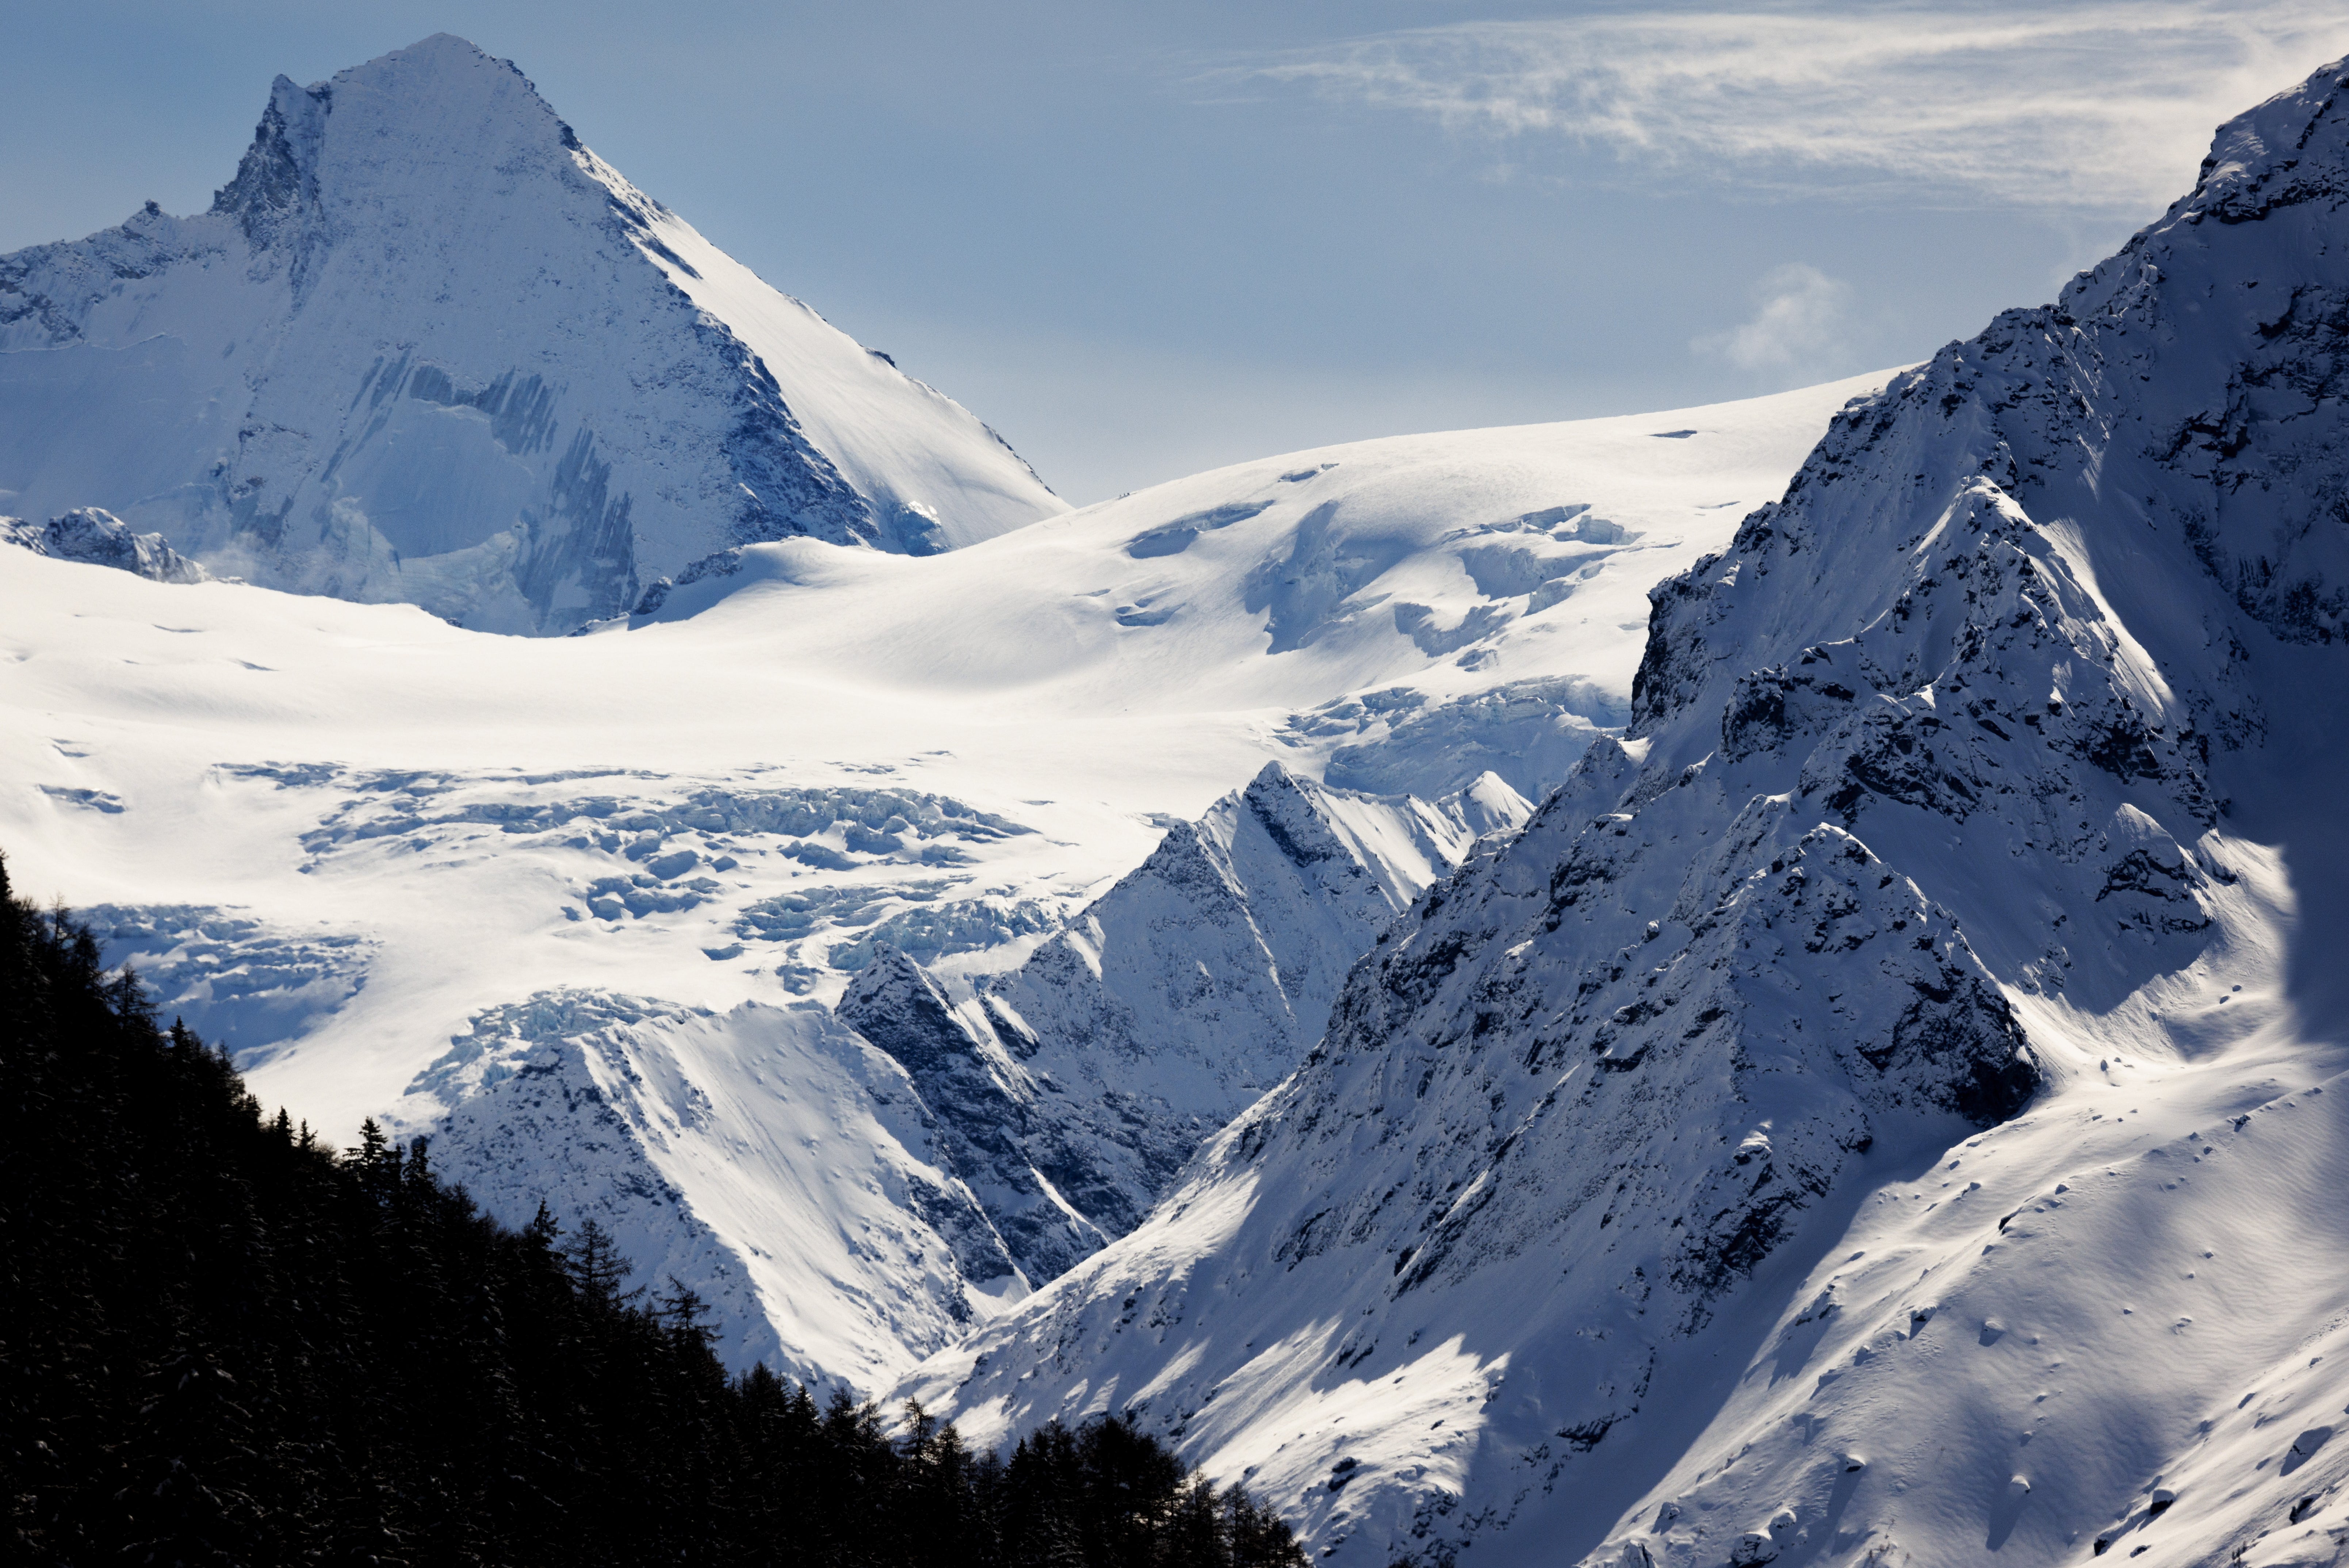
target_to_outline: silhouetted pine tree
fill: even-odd
[[[712,1352],[706,1304],[675,1278],[648,1305],[608,1233],[591,1217],[569,1239],[546,1208],[519,1233],[498,1226],[432,1172],[426,1140],[398,1145],[372,1120],[339,1152],[281,1112],[265,1120],[228,1060],[176,1023],[164,1029],[133,975],[108,975],[87,930],[14,899],[0,861],[0,1450],[5,1560],[26,1563],[722,1564],[872,1568],[1303,1568],[1288,1527],[1238,1491],[1218,1492],[1124,1418],[1030,1433],[1007,1461],[970,1453],[957,1432],[910,1404],[894,1438],[874,1408],[837,1391],[826,1406],[761,1367],[730,1379]]]

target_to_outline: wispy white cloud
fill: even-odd
[[[1510,137],[1553,135],[1619,153],[1630,168],[1758,184],[1856,191],[1894,183],[1915,194],[2055,206],[2145,209],[2181,193],[2219,121],[2292,84],[2349,46],[2349,12],[2309,0],[2102,0],[2091,5],[1997,8],[1914,5],[1624,13],[1540,21],[1469,23],[1390,33],[1230,66],[1216,75],[1301,85],[1334,98],[1426,115],[1450,127]]]
[[[1720,356],[1744,371],[1763,372],[1805,367],[1832,360],[1843,343],[1845,320],[1852,294],[1849,285],[1806,263],[1794,263],[1773,268],[1758,281],[1754,290],[1755,309],[1747,321],[1725,332],[1696,337],[1690,345],[1697,353]]]

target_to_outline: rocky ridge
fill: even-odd
[[[174,552],[160,533],[137,534],[112,514],[98,508],[81,508],[56,517],[40,526],[18,519],[0,517],[0,541],[55,558],[112,567],[157,582],[187,584],[212,580],[210,572]]]
[[[708,1300],[730,1365],[766,1364],[821,1386],[870,1392],[1133,1227],[1199,1142],[1288,1071],[1317,1037],[1352,949],[1476,841],[1475,822],[1506,825],[1526,808],[1498,779],[1442,803],[1363,796],[1296,778],[1276,762],[1196,821],[1174,824],[1163,847],[1014,971],[957,998],[885,934],[863,938],[873,953],[836,1010],[748,1003],[725,1010],[574,986],[481,1010],[407,1088],[397,1130],[427,1138],[436,1165],[501,1217],[525,1222],[542,1201],[568,1224],[595,1217],[657,1285],[673,1275]],[[254,1026],[298,988],[364,983],[364,950],[326,964],[294,939],[212,911],[104,911],[112,947],[142,952],[170,992]],[[678,820],[728,830],[738,851],[760,827],[821,828],[843,803],[879,820],[871,791],[843,791],[692,796]],[[559,818],[650,828],[649,813],[575,816],[576,802],[447,804],[454,779],[422,779],[446,821],[534,830]],[[1003,835],[1027,830],[961,805],[899,792],[886,803],[928,827]],[[779,920],[804,892],[753,903],[744,921]],[[385,802],[400,834],[425,829],[397,795]],[[651,863],[678,842],[647,830],[633,841]],[[350,833],[378,803],[362,794],[339,827]]]
[[[1174,821],[1151,856],[1009,974],[984,977],[958,1002],[901,951],[884,945],[839,1003],[838,1016],[905,1067],[957,1150],[957,1161],[1032,1283],[1043,1284],[1139,1222],[1200,1143],[1286,1076],[1319,1038],[1348,965],[1420,890],[1467,854],[1481,831],[1508,832],[1529,808],[1496,777],[1438,802],[1364,795],[1321,785],[1274,762],[1195,822]]]
[[[432,1131],[428,1145],[436,1167],[500,1216],[533,1212],[541,1202],[572,1228],[596,1219],[654,1291],[680,1281],[709,1304],[720,1357],[744,1369],[757,1362],[820,1387],[867,1388],[915,1349],[950,1343],[975,1317],[979,1292],[1016,1284],[1007,1253],[938,1142],[937,1129],[902,1068],[810,1003],[781,1007],[747,1003],[724,1013],[607,993],[563,990],[484,1011],[429,1071],[436,1089],[456,1107]]]
[[[2013,312],[1842,413],[1779,500],[1748,516],[1730,548],[1658,587],[1627,738],[1597,742],[1523,832],[1433,888],[1355,971],[1305,1068],[1216,1138],[1143,1226],[903,1386],[980,1432],[1112,1407],[1140,1409],[1197,1460],[1275,1498],[1332,1562],[1597,1560],[1710,1567],[1863,1549],[1956,1562],[1981,1541],[1899,1524],[1923,1508],[1971,1518],[1980,1491],[1992,1550],[2013,1536],[2047,1561],[2135,1485],[2110,1447],[2033,1451],[2039,1492],[1989,1443],[1929,1469],[1930,1439],[1979,1400],[1963,1374],[1924,1380],[1886,1350],[1919,1339],[1952,1296],[1997,1295],[2029,1262],[2001,1213],[1928,1186],[1976,1146],[2009,1153],[1998,1202],[2047,1213],[2065,1163],[2130,1135],[2070,1106],[2127,1057],[2176,1068],[2176,1133],[2265,1090],[2186,1070],[2237,1034],[2200,1021],[2229,967],[2256,982],[2289,947],[2271,854],[2229,824],[2231,785],[2299,764],[2268,732],[2342,628],[2341,417],[2331,389],[2341,337],[2349,141],[2338,64],[2222,129],[2195,192],[2045,309]],[[2108,1369],[2116,1419],[2145,1426],[2177,1396],[2144,1384],[2136,1349],[2070,1314],[2064,1356]],[[1865,1212],[1894,1263],[1830,1262]],[[2054,1324],[2044,1270],[2029,1312]]]

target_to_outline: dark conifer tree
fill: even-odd
[[[955,1429],[910,1405],[894,1435],[874,1408],[836,1390],[827,1405],[761,1367],[730,1379],[713,1353],[706,1303],[676,1278],[647,1304],[607,1231],[588,1217],[570,1235],[545,1207],[519,1233],[496,1225],[433,1172],[425,1139],[398,1145],[370,1119],[339,1153],[281,1111],[265,1120],[228,1060],[175,1021],[165,1029],[133,975],[104,973],[96,942],[61,911],[40,913],[13,898],[0,864],[0,1552],[9,1563],[198,1564],[729,1564],[854,1568],[1303,1568],[1288,1528],[1237,1491],[1220,1494],[1124,1418],[1030,1433],[1006,1461],[970,1453]]]

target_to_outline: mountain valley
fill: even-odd
[[[137,566],[180,552],[129,502],[76,532],[26,523],[0,585],[9,795],[0,819],[18,883],[92,912],[111,963],[130,962],[191,1026],[232,1047],[257,1093],[327,1129],[376,1116],[516,1226],[541,1201],[605,1225],[651,1279],[677,1275],[714,1305],[726,1359],[872,1393],[1138,1222],[1196,1144],[1282,1077],[1310,1046],[1355,951],[1484,834],[1509,830],[1627,710],[1648,583],[1725,542],[1742,511],[1776,492],[1835,407],[1881,383],[1868,378],[1710,410],[1359,442],[1203,474],[930,555],[812,536],[730,544],[566,637],[502,636],[407,607]]]
[[[595,1221],[647,1280],[698,1297],[719,1361],[947,1419],[976,1447],[1120,1416],[1221,1487],[1243,1485],[1334,1568],[1743,1568],[2130,1559],[2314,1568],[2349,1545],[2338,1351],[2349,931],[2337,665],[2349,629],[2349,429],[2336,389],[2349,323],[2349,65],[2335,64],[2222,127],[2194,189],[2111,259],[1917,366],[1775,396],[1651,414],[1371,439],[1253,460],[1071,510],[979,420],[752,275],[590,153],[515,68],[444,34],[305,89],[280,77],[250,153],[212,209],[0,258],[0,841],[16,892],[71,904],[171,1016],[226,1048],[256,1097],[336,1139],[369,1117],[507,1225]]]

